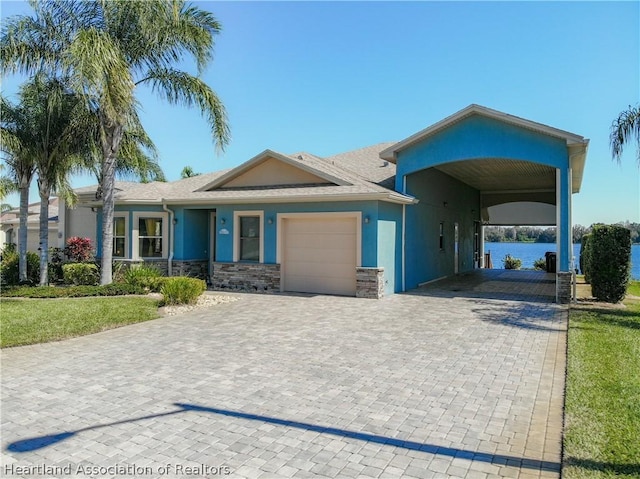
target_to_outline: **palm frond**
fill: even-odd
[[[230,140],[230,132],[225,108],[215,92],[203,81],[199,78],[182,71],[171,69],[161,69],[151,72],[145,80],[150,83],[152,90],[170,103],[182,105],[189,107],[196,106],[206,118],[211,128],[213,140],[217,148],[223,151]]]
[[[625,145],[629,143],[635,136],[636,148],[636,159],[640,167],[640,106],[629,106],[628,110],[623,111],[614,121],[611,127],[610,140],[612,155],[616,161],[620,162]]]

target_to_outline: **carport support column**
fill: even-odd
[[[570,270],[572,251],[571,199],[571,169],[568,167],[564,168],[560,168],[556,170],[556,195],[557,237],[556,302],[561,303],[568,303],[571,298],[571,270]]]

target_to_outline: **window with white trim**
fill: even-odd
[[[127,233],[128,227],[127,215],[119,215],[115,214],[113,222],[113,249],[112,254],[114,258],[126,258],[128,255]]]
[[[235,240],[234,255],[234,261],[251,262],[263,262],[263,212],[250,212],[235,212],[234,236]]]
[[[166,213],[141,213],[134,213],[133,240],[134,258],[167,258],[168,228],[168,218]]]

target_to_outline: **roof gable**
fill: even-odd
[[[301,155],[296,157],[284,155],[270,150],[266,150],[260,154],[195,191],[206,191],[230,189],[270,188],[279,187],[334,185],[341,186],[351,184],[344,179],[330,174],[317,168]]]
[[[475,104],[472,104],[467,107],[440,121],[416,133],[388,148],[384,150],[380,153],[380,157],[389,161],[395,162],[397,153],[436,134],[441,131],[471,116],[476,115],[485,117],[533,131],[546,135],[564,140],[568,146],[575,145],[584,145],[588,143],[583,137],[572,133],[505,113]]]

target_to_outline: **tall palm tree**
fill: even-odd
[[[27,147],[34,142],[32,131],[28,126],[29,122],[26,112],[19,106],[15,106],[8,102],[4,97],[0,97],[0,146],[9,175],[19,192],[19,220],[18,241],[19,263],[19,282],[27,281],[27,227],[29,196],[29,189],[35,173],[35,162]]]
[[[137,2],[125,0],[69,1],[44,0],[40,2],[30,0],[35,17],[15,16],[5,22],[0,40],[0,49],[3,71],[31,74],[43,67],[70,75],[72,88],[83,95],[99,114],[102,157],[103,218],[102,222],[101,285],[112,282],[112,249],[114,206],[114,181],[118,154],[122,141],[124,128],[138,109],[136,94],[138,86],[147,85],[163,99],[171,103],[198,107],[210,125],[214,144],[221,150],[229,142],[229,133],[225,109],[215,92],[199,77],[175,68],[184,58],[195,60],[199,75],[212,59],[215,34],[220,32],[220,25],[212,14],[182,0],[152,0]]]
[[[0,166],[0,201],[3,200],[10,194],[18,191],[18,186],[12,177],[5,173],[6,166],[3,162]]]
[[[195,172],[193,168],[191,166],[187,165],[181,171],[180,175],[182,179],[189,178],[201,175],[201,173],[197,172]]]
[[[620,113],[617,119],[615,119],[611,127],[610,140],[613,158],[617,161],[620,162],[624,147],[628,143],[635,137],[636,143],[636,159],[640,167],[640,104],[635,107],[631,106],[626,110]]]

